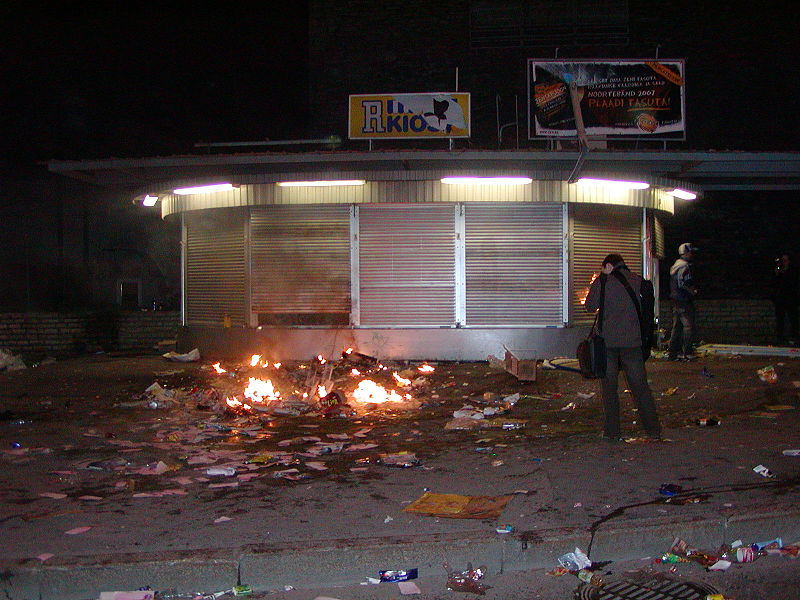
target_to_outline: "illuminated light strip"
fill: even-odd
[[[649,189],[650,183],[632,181],[612,180],[585,178],[580,178],[577,183],[579,184],[592,185],[620,189]]]
[[[682,199],[687,200],[693,200],[697,198],[697,194],[683,189],[676,188],[666,194]]]
[[[142,201],[142,205],[146,207],[150,207],[155,206],[158,200],[158,196],[147,194]]]
[[[294,181],[278,182],[277,185],[281,187],[313,187],[336,186],[358,186],[363,185],[367,182],[364,180],[320,180],[318,181]]]
[[[229,183],[221,183],[217,184],[213,184],[195,187],[181,188],[173,190],[173,193],[179,195],[188,195],[208,193],[213,193],[227,191],[234,189],[233,185]]]
[[[507,185],[526,185],[532,183],[532,179],[525,177],[445,177],[441,179],[441,183],[451,185],[460,184],[467,185],[484,184]]]

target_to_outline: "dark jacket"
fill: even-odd
[[[601,291],[601,278],[605,279],[605,298],[601,328],[601,333],[605,340],[606,346],[616,348],[624,348],[641,347],[642,343],[641,329],[638,315],[632,299],[620,281],[614,275],[608,276],[601,274],[591,285],[585,304],[586,311],[594,312],[599,308]],[[615,268],[627,279],[635,293],[639,293],[642,283],[642,277],[630,271],[623,265]]]
[[[685,258],[680,258],[675,261],[670,270],[670,299],[680,302],[693,302],[694,296],[697,292],[693,279],[691,265]]]
[[[784,268],[776,268],[773,279],[773,291],[772,298],[775,303],[784,306],[792,307],[798,305],[798,272],[794,265],[790,263],[788,267]]]

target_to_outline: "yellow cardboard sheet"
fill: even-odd
[[[448,518],[477,519],[495,519],[499,518],[503,510],[512,497],[511,495],[503,496],[469,496],[454,494],[441,494],[425,492],[422,496],[403,509],[404,511],[432,516]]]

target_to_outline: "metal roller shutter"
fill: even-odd
[[[186,214],[186,321],[188,325],[201,325],[222,326],[228,316],[233,326],[244,326],[246,322],[245,315],[246,298],[245,291],[245,247],[244,242],[245,214],[240,211],[204,211],[203,215]]]
[[[350,226],[348,205],[306,205],[302,206],[274,206],[252,210],[250,235],[251,253],[251,301],[252,311],[259,314],[259,323],[297,325],[348,324],[350,315]]]
[[[417,204],[393,205],[360,206],[360,234],[359,245],[361,326],[453,326],[455,319],[454,253],[455,249],[455,210],[452,204]]]
[[[562,262],[563,228],[562,205],[553,203],[529,204],[471,204],[465,204],[466,310],[466,324],[470,326],[517,325],[563,325],[562,308]]]
[[[572,278],[570,294],[571,318],[572,324],[583,325],[593,323],[594,316],[585,311],[583,304],[594,274],[599,274],[602,260],[607,254],[614,253],[620,254],[632,270],[641,274],[642,270],[642,209],[635,208],[574,204],[571,208],[571,241],[570,256]]]

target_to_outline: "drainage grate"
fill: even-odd
[[[661,575],[654,575],[635,579],[607,579],[605,584],[600,588],[583,583],[575,591],[575,600],[704,600],[708,594],[720,593],[714,588],[706,584],[675,579]]]

